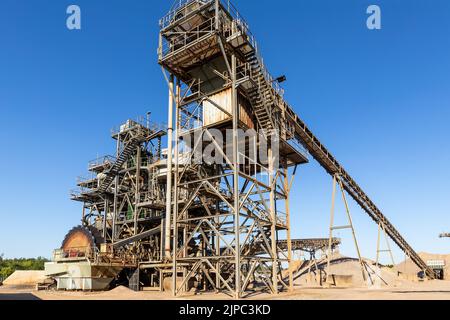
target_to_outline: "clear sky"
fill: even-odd
[[[257,0],[235,0],[236,4],[246,18],[259,42],[266,64],[274,75],[286,74],[288,80],[285,84],[286,98],[315,133],[417,251],[450,253],[450,239],[438,239],[439,232],[450,231],[449,205],[450,155],[450,2],[446,0],[340,0]],[[157,62],[158,21],[171,6],[171,1],[126,0],[1,0],[0,11],[0,166],[0,251],[8,257],[29,256],[50,256],[52,249],[58,247],[67,231],[80,222],[81,205],[69,200],[69,192],[75,185],[77,176],[85,174],[89,160],[115,151],[109,130],[123,121],[153,111],[153,121],[167,122],[167,87]],[[313,161],[299,170],[292,197],[293,237],[327,237],[331,195],[331,178]],[[350,201],[357,234],[364,257],[374,258],[377,228],[361,209]],[[80,5],[82,12],[82,31],[69,31],[66,27],[66,7],[71,4]],[[366,28],[366,8],[371,4],[380,5],[382,12],[382,30],[371,31]],[[354,251],[349,231],[342,231],[336,234],[344,239],[342,252],[353,255]],[[337,215],[344,218],[343,206],[339,205]],[[396,260],[403,257],[396,248]]]

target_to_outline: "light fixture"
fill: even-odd
[[[273,80],[274,81],[278,82],[279,83],[285,82],[287,79],[285,75],[281,75],[283,76],[280,76]]]

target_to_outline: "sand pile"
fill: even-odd
[[[135,293],[136,292],[127,287],[123,286],[119,286],[109,291],[109,293],[113,294],[124,295]]]
[[[396,269],[408,277],[412,278],[417,276],[417,273],[421,271],[414,263],[409,257],[406,260],[396,265]],[[445,262],[444,274],[448,277],[450,274],[450,254],[434,254],[423,252],[417,254],[426,262],[430,260],[444,260]]]
[[[16,271],[3,281],[3,285],[8,286],[36,286],[36,284],[43,281],[47,278],[45,275],[45,271],[23,270],[16,270]]]
[[[398,286],[402,284],[402,280],[400,280],[395,269],[384,267],[376,267],[372,261],[368,259],[364,259],[365,265],[367,272],[365,272],[366,279],[364,279],[359,260],[339,255],[334,255],[331,261],[330,269],[327,273],[327,264],[326,259],[317,260],[318,271],[313,264],[312,267],[312,272],[308,274],[308,264],[304,264],[303,268],[295,275],[295,284],[300,285],[320,285],[325,283],[326,275],[334,275],[336,283],[339,286],[363,287],[376,288],[391,286]]]
[[[302,260],[292,260],[291,264],[290,269],[292,269],[293,274],[294,273],[301,268],[302,264],[304,264],[304,261]],[[287,269],[283,269],[282,272],[282,276],[283,278],[287,278],[289,275],[289,268]]]

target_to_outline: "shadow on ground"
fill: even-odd
[[[3,293],[5,294],[0,294],[0,300],[40,300],[39,298],[34,295],[30,293]]]

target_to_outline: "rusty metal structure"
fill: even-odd
[[[310,239],[293,239],[291,245],[291,251],[301,251],[306,252],[312,254],[319,251],[326,251],[329,245],[329,238],[312,238]],[[341,243],[341,238],[332,238],[331,243],[332,250],[336,249]],[[287,248],[287,240],[279,240],[278,244],[280,248]]]
[[[313,157],[339,184],[383,230],[430,278],[435,274],[418,255],[339,163],[309,129],[284,99],[284,92],[280,85],[285,77],[273,78],[264,64],[255,39],[242,15],[228,0],[178,0],[160,22],[158,58],[169,87],[168,126],[164,127],[150,123],[149,115],[136,121],[129,120],[111,133],[116,143],[116,154],[90,162],[88,169],[92,176],[78,181],[78,190],[72,193],[72,199],[83,203],[82,227],[68,234],[48,273],[61,276],[64,264],[85,261],[99,278],[108,272],[108,279],[125,277],[131,287],[137,290],[143,285],[159,290],[170,289],[177,296],[190,290],[223,292],[237,298],[245,297],[249,292],[265,291],[275,294],[293,287],[292,254],[294,250],[324,251],[324,242],[333,248],[341,242],[330,235],[330,239],[291,240],[290,193],[298,166],[308,163],[309,156]],[[222,161],[203,160],[205,149],[213,159]],[[162,149],[163,139],[167,139],[167,149]],[[76,284],[78,289],[86,284]]]
[[[150,123],[149,114],[136,120],[131,120],[112,130],[112,137],[116,142],[116,156],[105,156],[90,162],[88,166],[89,177],[78,178],[77,189],[71,192],[71,199],[83,203],[82,218],[82,226],[75,228],[68,233],[62,244],[61,249],[55,250],[53,262],[46,267],[49,275],[57,275],[58,287],[67,289],[65,282],[75,283],[70,289],[86,290],[106,289],[110,282],[125,270],[126,276],[130,278],[132,273],[135,277],[127,280],[138,289],[140,265],[149,261],[160,261],[163,253],[161,243],[161,221],[163,217],[165,197],[165,183],[167,164],[162,148],[162,138],[167,134],[164,127]],[[78,276],[68,279],[68,266],[81,262],[83,266],[78,268]],[[149,274],[151,285],[155,276]]]
[[[127,248],[124,252],[131,253],[127,246],[144,234],[148,237],[155,236],[156,243],[160,227],[161,213],[163,206],[161,191],[157,183],[158,177],[165,164],[161,156],[161,138],[166,134],[164,129],[155,125],[150,126],[149,119],[142,118],[137,121],[129,120],[118,128],[112,130],[112,137],[116,142],[116,156],[104,156],[89,163],[88,169],[91,174],[87,179],[80,178],[78,184],[79,189],[72,192],[72,199],[83,203],[83,213],[82,217],[83,225],[93,227],[100,231],[104,242],[115,248]],[[146,258],[150,260],[160,258],[160,252],[141,243],[143,247],[135,249],[134,258],[141,260]]]

